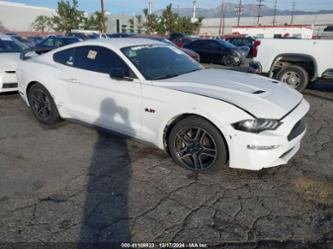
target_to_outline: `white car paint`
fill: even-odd
[[[258,45],[258,54],[254,61],[260,64],[262,73],[270,73],[271,68],[274,62],[279,56],[288,54],[299,55],[305,55],[314,60],[316,68],[316,73],[314,77],[318,78],[322,77],[325,71],[329,69],[333,70],[333,42],[330,40],[312,40],[290,39],[262,39],[259,47]]]
[[[253,75],[223,70],[206,69],[165,80],[150,81],[145,79],[135,66],[131,62],[119,49],[136,45],[155,45],[169,46],[156,41],[143,39],[123,39],[93,40],[66,46],[34,58],[20,62],[17,71],[20,95],[28,106],[27,89],[31,82],[39,82],[45,86],[54,98],[61,117],[68,119],[74,119],[103,127],[150,143],[162,149],[165,149],[164,133],[167,126],[178,117],[184,114],[193,114],[203,117],[213,123],[222,133],[228,146],[230,167],[257,170],[286,163],[298,150],[305,131],[291,141],[286,138],[297,122],[305,116],[309,109],[309,105],[298,92],[279,82],[273,83],[271,79]],[[53,61],[53,54],[65,49],[85,45],[101,46],[112,50],[118,54],[138,77],[132,81],[122,81],[111,79],[108,74],[99,73],[77,69],[57,63]],[[282,124],[275,130],[262,132],[257,134],[237,130],[231,125],[244,119],[267,118],[281,119]],[[265,150],[258,150],[248,149],[248,146],[271,146],[275,149]],[[154,113],[145,111],[146,108],[155,109]]]
[[[4,84],[13,84],[11,83],[17,84],[16,73],[16,71],[17,65],[19,61],[19,57],[20,53],[1,53],[0,51],[0,93],[2,92],[6,92],[17,91],[18,89],[17,87],[11,88],[4,88]],[[1,40],[1,35],[0,38]]]

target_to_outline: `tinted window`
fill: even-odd
[[[232,49],[236,48],[235,45],[231,44],[231,43],[220,40],[216,40],[225,48]]]
[[[74,62],[74,49],[68,49],[66,50],[65,50],[55,53],[53,56],[54,61],[65,65],[72,66]]]
[[[55,39],[54,44],[55,47],[60,47],[65,45],[64,41],[63,41],[60,39]]]
[[[76,47],[75,50],[74,66],[79,68],[96,72],[109,74],[112,68],[120,68],[124,69],[126,76],[132,77],[134,76],[125,62],[115,53],[109,49],[97,46],[84,46],[82,47]]]
[[[212,49],[218,49],[220,47],[219,44],[213,41],[210,41],[207,46],[207,48]]]
[[[16,40],[6,39],[1,39],[0,42],[0,53],[4,53],[19,52],[23,51],[23,50],[28,48],[27,46],[20,42]]]
[[[52,46],[50,47],[54,46],[54,42],[53,38],[48,38],[41,43],[46,46]]]
[[[62,43],[65,45],[66,45],[78,42],[81,41],[77,38],[73,37],[69,38],[62,39]]]
[[[193,42],[187,45],[189,46],[186,47],[201,48],[206,46],[205,43],[206,45],[205,41],[195,41]]]

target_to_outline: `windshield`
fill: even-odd
[[[223,47],[227,48],[234,49],[237,47],[231,43],[221,40],[217,40],[219,43],[223,45]]]
[[[72,37],[74,38],[69,38],[63,39],[63,41],[66,45],[78,42],[81,41],[77,38]]]
[[[121,50],[131,61],[138,69],[147,80],[153,80],[166,79],[174,77],[191,72],[203,69],[201,65],[177,48],[165,45],[144,45],[140,46],[136,46],[128,47],[121,49]]]
[[[28,48],[27,46],[20,42],[16,40],[8,38],[9,39],[0,39],[0,53],[9,53],[20,52]]]

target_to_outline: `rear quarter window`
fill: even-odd
[[[69,66],[73,66],[74,60],[74,49],[68,49],[61,51],[54,54],[53,56],[53,60],[58,63]]]

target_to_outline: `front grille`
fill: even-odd
[[[18,84],[16,83],[4,83],[3,85],[3,89],[16,88],[18,87]]]
[[[301,120],[297,122],[291,131],[287,138],[288,138],[288,141],[291,141],[297,137],[305,131],[306,127],[305,118],[302,118]]]

